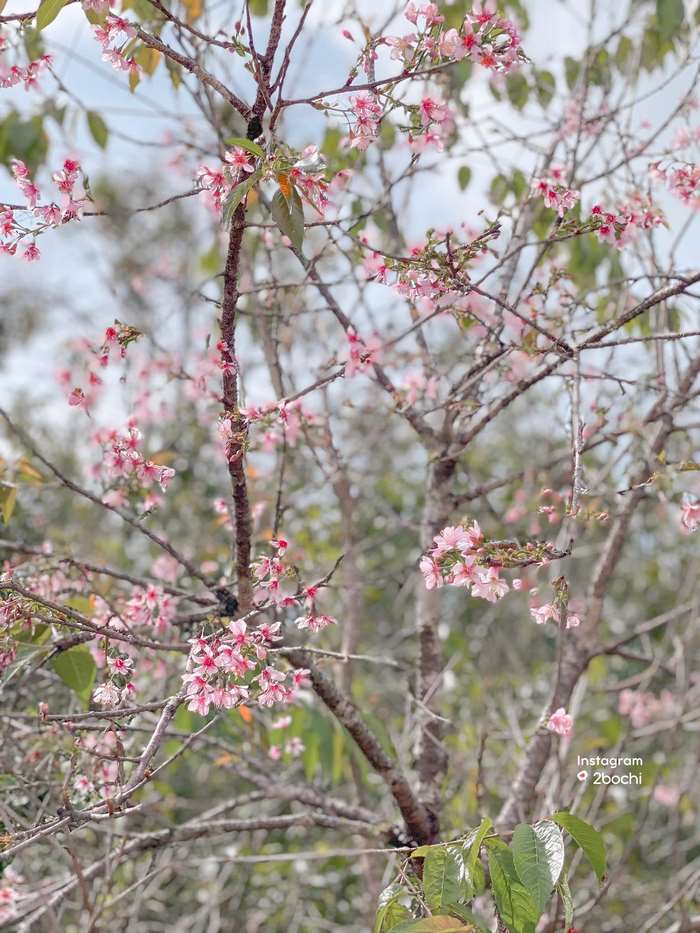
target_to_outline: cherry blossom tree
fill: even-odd
[[[678,0],[546,3],[243,0],[224,6],[197,0],[42,0],[37,8],[0,0],[0,159],[7,168],[0,192],[0,243],[7,322],[0,347],[9,362],[2,403],[0,634],[0,930],[489,931],[512,933],[700,929],[697,780],[700,693],[697,559],[700,272],[693,243],[700,200],[697,3]],[[94,102],[93,73],[129,103]]]

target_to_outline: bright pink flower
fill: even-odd
[[[254,165],[250,162],[251,154],[242,148],[235,148],[232,150],[227,151],[224,157],[226,162],[236,169],[248,173],[254,172]]]
[[[23,252],[22,257],[25,261],[30,262],[37,261],[41,255],[40,251],[35,242],[30,242],[25,248]]]
[[[76,386],[70,393],[68,401],[70,406],[83,408],[83,409],[87,410],[88,401],[86,396],[82,389]]]
[[[295,688],[304,688],[310,686],[309,673],[311,672],[307,669],[297,669],[292,672],[292,683]]]

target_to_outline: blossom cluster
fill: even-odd
[[[35,238],[48,229],[54,228],[81,217],[85,198],[75,196],[75,187],[80,174],[80,162],[69,158],[64,161],[62,168],[52,174],[52,179],[60,194],[62,203],[39,204],[40,191],[25,163],[17,159],[12,159],[11,168],[16,184],[26,201],[26,208],[11,208],[0,205],[0,252],[15,256],[20,242],[26,238],[31,238],[22,252],[22,258],[29,262],[39,260],[40,252]]]
[[[298,689],[305,685],[308,671],[296,670],[291,673],[280,671],[267,663],[269,645],[276,640],[279,623],[261,626],[250,632],[244,620],[235,620],[230,622],[224,635],[209,638],[201,636],[190,641],[191,647],[186,672],[183,676],[190,711],[206,716],[211,706],[228,709],[249,701],[251,689],[259,706],[269,707],[275,704],[288,704],[294,700]],[[251,672],[258,670],[256,674],[250,677]]]
[[[664,223],[663,215],[646,199],[636,192],[627,202],[614,210],[610,210],[598,204],[593,205],[588,216],[585,229],[595,233],[602,241],[610,243],[620,249],[635,239],[641,231],[650,230]],[[547,176],[535,180],[532,193],[544,199],[546,207],[556,210],[559,217],[564,218],[567,213],[574,209],[580,198],[580,192],[564,184],[565,174],[564,169],[559,166],[551,166]]]
[[[432,148],[439,152],[443,151],[445,141],[454,129],[454,111],[445,103],[429,96],[425,96],[418,107],[419,121],[419,129],[413,128],[409,131],[408,141],[410,148],[414,151],[420,153]]]
[[[38,80],[42,72],[52,65],[53,59],[51,55],[45,54],[23,66],[16,63],[11,65],[6,63],[5,58],[10,46],[6,38],[0,34],[0,88],[10,88],[22,84],[25,90],[37,89],[38,85]]]
[[[693,162],[671,164],[663,169],[661,162],[653,162],[649,169],[652,179],[665,183],[671,193],[693,209],[700,209],[700,166]]]
[[[76,747],[85,761],[83,773],[77,773],[73,780],[73,791],[79,798],[86,800],[96,795],[104,799],[111,797],[119,790],[121,782],[120,763],[116,758],[120,753],[126,738],[124,734],[111,727],[100,733],[82,732],[76,739]]]
[[[136,424],[131,417],[124,432],[108,428],[98,429],[91,439],[102,451],[101,459],[94,467],[93,473],[103,480],[108,489],[102,500],[113,507],[120,507],[128,501],[130,495],[145,495],[142,505],[143,511],[150,511],[161,503],[161,497],[153,490],[153,486],[158,486],[163,493],[175,474],[175,469],[158,464],[144,455],[141,448],[142,435]]]
[[[487,540],[477,522],[473,521],[470,525],[446,526],[434,539],[433,546],[420,560],[419,567],[424,577],[426,588],[430,590],[447,584],[469,589],[472,596],[495,602],[506,594],[511,587],[500,575],[504,568],[526,567],[531,565],[546,566],[551,560],[565,556],[548,543]],[[539,624],[551,619],[559,621],[559,610],[552,604],[537,610],[533,615]],[[516,577],[512,583],[513,589],[518,590],[528,589],[526,582]],[[572,613],[567,628],[580,624],[579,618]]]
[[[635,195],[630,201],[615,211],[609,211],[597,204],[592,207],[590,217],[594,224],[594,230],[601,240],[610,243],[620,249],[634,240],[642,230],[650,230],[664,223],[663,217],[649,202],[644,200],[640,195]]]
[[[265,428],[262,438],[262,448],[266,453],[271,451],[284,442],[293,447],[297,444],[303,427],[312,427],[318,423],[318,417],[304,406],[301,399],[268,403],[259,406],[253,405],[238,409],[248,424],[258,423]],[[220,438],[228,445],[232,439],[232,430],[231,419],[224,419],[219,423]]]
[[[404,14],[406,19],[416,28],[414,32],[402,36],[387,37],[383,40],[391,49],[391,58],[401,62],[407,68],[411,67],[421,55],[426,54],[432,62],[458,61],[467,58],[487,69],[503,73],[509,72],[524,61],[524,57],[517,28],[513,22],[496,14],[495,0],[486,0],[482,3],[478,0],[466,16],[459,30],[452,28],[444,30],[444,18],[439,13],[437,3],[418,4],[409,1]]]
[[[658,697],[652,691],[625,689],[620,692],[618,700],[618,710],[620,714],[629,718],[633,728],[640,728],[652,722],[662,719],[672,717],[676,711],[676,705],[672,693],[668,690],[663,690]]]
[[[543,197],[546,207],[556,210],[559,217],[563,218],[566,212],[574,208],[580,197],[580,191],[568,187],[565,183],[565,175],[564,170],[561,166],[551,165],[547,176],[534,180],[534,193]]]
[[[223,634],[202,635],[190,641],[191,649],[183,681],[186,685],[189,709],[201,715],[206,715],[212,705],[217,708],[231,708],[253,700],[263,707],[294,702],[298,689],[306,685],[308,670],[299,670],[285,673],[268,664],[269,649],[279,638],[280,622],[264,622],[250,630],[244,618],[229,621]],[[257,607],[273,606],[278,609],[303,606],[304,612],[293,621],[298,629],[317,633],[337,621],[316,609],[319,585],[302,587],[294,582],[295,574],[285,562],[285,554],[289,546],[288,540],[280,536],[270,542],[273,554],[262,556],[252,564],[254,583],[254,602]]]
[[[102,60],[109,62],[115,70],[128,72],[131,77],[140,78],[141,69],[133,56],[127,55],[125,50],[137,33],[134,25],[122,17],[112,14],[108,14],[103,25],[93,25],[93,32],[102,49]]]
[[[266,163],[261,171],[262,179],[276,180],[286,197],[291,195],[292,190],[296,190],[303,199],[323,216],[329,204],[329,193],[331,185],[325,178],[325,162],[317,146],[311,145],[303,149],[299,158],[292,163],[281,158],[274,163]],[[206,192],[210,208],[217,213],[221,211],[234,189],[256,171],[255,155],[241,147],[234,147],[225,151],[223,164],[215,168],[203,164],[196,170],[196,179],[201,189]]]
[[[204,164],[197,170],[196,177],[202,189],[207,192],[210,206],[217,213],[221,211],[226,200],[234,188],[256,169],[252,154],[243,148],[236,147],[226,151],[224,155],[224,164],[215,170]]]
[[[330,184],[325,178],[325,161],[317,145],[309,145],[302,150],[300,159],[295,162],[286,174],[289,180],[296,188],[303,199],[317,210],[319,214],[324,215],[329,205],[329,196]]]
[[[269,542],[274,552],[271,556],[262,555],[252,566],[254,581],[254,599],[257,605],[271,604],[279,608],[288,608],[304,604],[307,610],[306,615],[296,618],[295,623],[299,629],[308,629],[315,632],[335,623],[334,619],[326,615],[319,615],[316,611],[316,600],[319,590],[319,585],[299,586],[295,579],[295,571],[285,563],[285,556],[290,544],[285,537],[279,536]]]
[[[494,72],[507,73],[525,60],[516,26],[513,22],[497,15],[495,4],[490,0],[483,4],[478,1],[466,16],[460,28],[444,28],[444,19],[435,3],[417,4],[409,1],[404,13],[405,17],[416,29],[412,32],[398,36],[385,36],[371,43],[362,53],[360,62],[366,73],[372,77],[374,63],[378,57],[375,46],[384,45],[390,49],[390,59],[400,62],[406,73],[421,63],[437,65],[467,59]],[[441,151],[454,123],[453,113],[446,103],[426,95],[418,106],[400,105],[416,114],[415,124],[409,128],[408,142],[413,151],[422,152],[429,148]],[[345,145],[363,152],[377,138],[384,110],[379,95],[371,91],[350,96],[347,114],[351,127],[344,141]],[[352,41],[352,34],[345,29],[343,35]]]
[[[504,596],[509,589],[508,583],[500,577],[500,568],[496,566],[485,566],[479,561],[483,556],[484,535],[475,520],[466,528],[462,525],[445,527],[434,539],[434,546],[429,553],[421,558],[419,566],[424,577],[426,588],[430,590],[448,584],[469,589],[472,596],[485,599],[490,602],[495,602]]]
[[[381,345],[379,338],[375,336],[365,339],[361,338],[353,328],[349,328],[346,333],[347,341],[347,355],[344,365],[344,373],[345,377],[351,377],[359,373],[363,373],[377,361]]]
[[[120,359],[124,359],[129,345],[141,336],[139,331],[134,327],[115,320],[114,325],[107,327],[101,345],[93,346],[89,340],[80,340],[78,347],[84,358],[86,370],[86,387],[75,385],[74,375],[70,369],[60,369],[56,375],[58,383],[66,390],[68,403],[72,407],[82,408],[87,412],[94,406],[103,388],[103,381],[97,370],[108,367],[112,352],[115,351]]]
[[[406,257],[398,259],[384,255],[376,249],[366,255],[363,261],[364,273],[372,280],[392,287],[398,295],[421,308],[426,314],[443,307],[453,310],[463,304],[473,302],[474,296],[468,295],[469,285],[469,272],[475,261],[482,257],[490,242],[498,238],[500,231],[499,225],[492,225],[479,234],[463,225],[460,235],[452,228],[431,232],[424,243],[411,246]],[[361,242],[369,247],[368,236],[361,236]]]
[[[377,138],[383,111],[382,107],[376,95],[371,93],[361,93],[350,97],[349,102],[349,107],[351,123],[348,134],[344,141],[349,148],[364,151]]]
[[[146,587],[136,587],[125,607],[124,617],[131,623],[135,625],[142,625],[153,628],[159,633],[163,633],[171,625],[176,613],[177,601],[173,596],[165,592],[162,587],[152,584]]]

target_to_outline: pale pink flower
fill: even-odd
[[[300,756],[305,751],[305,746],[301,738],[294,736],[288,740],[285,745],[285,753],[290,754],[295,758]]]
[[[547,729],[563,737],[568,737],[572,734],[573,728],[573,717],[567,714],[564,708],[560,707],[551,714],[547,723]]]
[[[210,704],[210,696],[206,693],[202,692],[192,697],[192,698],[188,704],[187,709],[200,715],[208,715]]]
[[[304,617],[296,618],[295,623],[300,630],[307,629],[315,633],[320,631],[332,624],[337,624],[335,619],[327,615],[313,615]]]
[[[117,706],[120,696],[118,688],[113,684],[108,682],[97,686],[93,693],[93,699],[96,704],[103,706],[112,708]]]
[[[531,607],[530,612],[536,624],[541,625],[550,620],[558,623],[560,619],[559,611],[555,605],[551,603],[549,603],[539,607]]]
[[[700,501],[693,502],[686,500],[683,504],[681,510],[681,528],[687,534],[694,533],[700,526]]]
[[[443,586],[444,582],[441,570],[438,564],[429,557],[423,556],[420,561],[419,566],[421,572],[423,572],[426,589],[431,590]]]
[[[462,525],[456,526],[446,526],[434,539],[434,547],[431,552],[433,558],[438,558],[452,550],[458,549],[463,550],[471,547],[471,539],[468,533]]]
[[[678,788],[673,787],[666,785],[660,784],[655,787],[653,794],[653,799],[662,806],[675,809],[679,803],[680,797],[680,792]]]
[[[478,572],[476,581],[472,585],[472,595],[481,598],[485,599],[490,602],[496,602],[508,592],[509,587],[506,581],[500,578],[499,572],[498,568],[492,567],[483,572]]]

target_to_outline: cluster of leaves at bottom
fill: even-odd
[[[560,899],[564,930],[570,930],[574,921],[574,909],[565,866],[565,836],[580,848],[600,881],[605,878],[606,856],[601,835],[590,824],[563,810],[533,825],[523,824],[516,826],[509,845],[495,833],[490,819],[484,819],[479,827],[456,841],[421,847],[414,850],[398,881],[388,886],[380,895],[373,933],[489,933],[490,926],[472,911],[471,902],[489,888],[499,917],[509,933],[534,933],[539,920],[555,896]],[[422,859],[422,872],[409,870],[412,859]],[[482,861],[482,850],[489,878]]]

